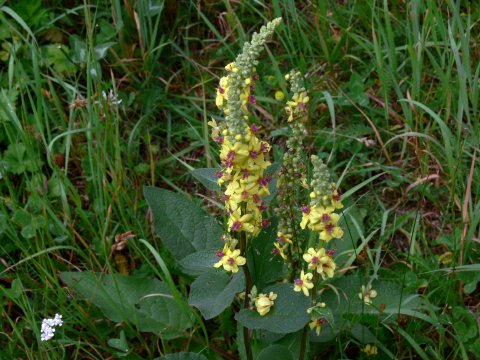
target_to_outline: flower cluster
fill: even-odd
[[[320,240],[328,242],[334,238],[339,238],[343,237],[343,231],[338,224],[340,217],[335,211],[344,207],[341,202],[340,195],[335,184],[331,182],[330,175],[326,166],[321,159],[314,155],[311,157],[314,170],[311,185],[313,191],[310,194],[311,201],[309,206],[302,207],[303,216],[300,225],[303,230],[308,225],[309,229],[318,232]]]
[[[343,231],[339,224],[340,216],[334,211],[343,207],[338,191],[334,183],[331,182],[330,175],[326,166],[321,159],[312,155],[313,173],[313,178],[310,185],[312,190],[310,194],[311,201],[309,206],[302,207],[302,219],[300,226],[303,230],[308,225],[309,229],[319,234],[319,244],[316,248],[310,247],[303,256],[303,260],[308,264],[308,269],[315,271],[324,279],[330,278],[334,276],[336,265],[332,257],[335,251],[324,249],[323,243],[328,242],[334,238],[341,238],[343,235]],[[305,276],[310,275],[310,279],[314,275],[308,272]],[[294,290],[299,291],[298,287],[295,285]],[[308,291],[304,291],[305,295],[308,295]],[[301,278],[294,281],[301,280]]]
[[[62,315],[56,314],[54,318],[48,319],[43,319],[41,327],[41,341],[47,341],[54,337],[55,331],[55,327],[58,326],[63,326]]]
[[[309,248],[307,252],[303,256],[304,261],[307,262],[309,270],[313,270],[322,276],[323,279],[333,277],[336,265],[332,257],[335,252],[334,250],[325,250],[325,248],[321,248],[317,250],[313,248]]]
[[[244,138],[230,140],[228,136],[228,130],[222,130],[223,137],[219,140],[221,144],[220,159],[223,167],[217,174],[219,185],[223,185],[225,189],[221,197],[225,204],[226,209],[229,215],[228,230],[232,232],[244,231],[256,237],[266,224],[263,220],[262,211],[266,210],[266,205],[262,199],[269,194],[268,185],[272,177],[265,175],[265,170],[271,164],[266,158],[271,146],[266,142],[259,140],[255,133],[258,129],[255,125],[246,130],[246,134]],[[211,122],[214,127],[213,132],[216,133],[215,123]]]
[[[307,109],[307,104],[309,100],[309,95],[308,97],[307,92],[303,86],[301,81],[299,81],[301,76],[300,72],[296,71],[293,71],[286,75],[286,80],[291,80],[291,89],[293,93],[292,100],[287,101],[287,106],[285,110],[289,116],[288,118],[288,122],[292,122],[294,120],[298,120],[302,121],[305,119],[308,112]]]
[[[378,350],[376,345],[374,344],[367,344],[362,350],[366,355],[367,356],[374,356],[378,354]]]
[[[241,54],[231,63],[226,66],[227,76],[221,77],[216,96],[216,105],[225,114],[225,121],[218,125],[214,119],[208,123],[212,128],[212,137],[214,141],[221,145],[220,158],[222,168],[217,173],[218,184],[224,188],[221,198],[224,202],[228,217],[228,230],[232,233],[243,232],[248,235],[254,237],[258,235],[262,228],[269,226],[269,221],[263,218],[262,214],[267,208],[263,200],[269,193],[268,187],[271,177],[266,175],[265,171],[270,164],[267,158],[271,146],[257,137],[259,127],[254,124],[249,126],[247,122],[249,113],[247,104],[256,102],[254,94],[255,83],[258,79],[255,67],[258,63],[258,58],[266,42],[271,36],[275,28],[280,22],[280,18],[274,20],[261,28],[260,32],[253,35],[251,43],[246,43]],[[218,267],[223,266],[225,270],[234,272],[238,271],[238,265],[245,265],[245,259],[241,256],[240,251],[228,246],[218,254],[221,260],[214,265]]]
[[[364,304],[367,305],[372,305],[373,302],[372,301],[373,298],[377,297],[377,291],[371,288],[371,285],[367,285],[367,287],[364,285],[361,286],[361,291],[358,295],[361,300],[363,300]]]

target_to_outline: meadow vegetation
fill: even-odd
[[[136,1],[17,0],[0,3],[0,359],[249,359],[244,336],[250,337],[253,359],[363,359],[480,359],[480,197],[479,146],[480,8],[467,1],[207,1],[140,0]],[[285,318],[275,315],[275,307],[263,316],[244,308],[242,271],[234,274],[213,267],[217,259],[211,249],[224,247],[219,240],[228,223],[213,170],[221,168],[220,148],[211,137],[210,120],[224,121],[215,103],[219,82],[229,65],[261,26],[276,18],[282,18],[256,67],[255,102],[249,106],[259,128],[259,136],[270,143],[271,208],[265,213],[271,224],[241,252],[249,262],[256,262],[251,275],[258,289],[275,289],[280,296],[297,296],[307,308],[302,293],[293,292],[286,265],[274,250],[277,232],[275,185],[290,135],[285,103],[292,94],[285,75],[295,68],[301,73],[309,99],[302,154],[308,182],[315,171],[307,159],[314,154],[327,165],[333,181],[342,191],[341,225],[344,239],[334,241],[336,272],[320,295],[329,310],[317,309],[325,320],[319,335],[309,327],[305,311],[288,313]],[[47,342],[41,338],[42,319],[52,318],[61,313],[63,322]]]

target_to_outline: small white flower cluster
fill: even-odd
[[[105,91],[102,91],[102,96],[106,102],[110,103],[109,104],[117,106],[122,103],[122,99],[118,99],[118,95],[114,93],[112,89],[111,88],[107,94]]]
[[[54,336],[55,332],[55,327],[58,326],[63,326],[62,315],[56,314],[54,318],[48,319],[43,319],[41,327],[41,340],[43,341],[47,341],[51,339]]]

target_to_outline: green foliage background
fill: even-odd
[[[292,1],[218,1],[124,0],[98,1],[18,0],[0,2],[0,272],[1,308],[0,359],[126,358],[205,359],[243,359],[243,339],[237,321],[256,314],[236,313],[229,307],[202,307],[211,303],[195,290],[203,288],[201,280],[215,288],[238,310],[239,302],[233,298],[243,279],[230,279],[207,268],[221,227],[213,218],[199,228],[193,219],[211,214],[221,221],[222,212],[208,168],[218,167],[216,146],[210,141],[207,121],[218,114],[213,100],[219,77],[253,32],[270,19],[281,16],[284,20],[257,71],[265,76],[257,86],[257,113],[263,124],[263,133],[274,145],[273,160],[281,161],[287,123],[282,108],[272,97],[276,90],[286,90],[282,75],[294,66],[304,73],[311,98],[306,151],[327,160],[347,199],[344,217],[345,239],[337,245],[337,261],[345,271],[334,284],[345,293],[324,295],[339,307],[332,307],[333,326],[325,328],[320,337],[310,336],[309,358],[362,358],[365,344],[377,344],[380,358],[465,359],[480,357],[479,324],[480,239],[479,105],[479,8],[468,1]],[[260,322],[256,325],[254,351],[259,360],[299,354],[299,333],[279,334]],[[49,343],[40,342],[40,320],[61,313],[65,323]],[[359,285],[372,281],[379,294],[378,307],[366,309],[358,298]],[[281,269],[260,263],[255,279],[268,289],[275,277],[266,270]],[[121,251],[111,247],[130,230],[134,236]],[[144,185],[164,188],[155,200],[144,191]],[[267,247],[254,247],[270,261]],[[112,88],[117,98],[105,98]]]

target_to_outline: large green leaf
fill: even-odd
[[[193,203],[185,196],[162,189],[151,187],[144,187],[144,195],[153,213],[156,232],[175,257],[180,260],[186,256],[200,250],[219,248],[224,247],[220,239],[222,234],[222,229],[213,217],[198,206]]]
[[[244,326],[253,329],[262,329],[277,333],[287,333],[294,332],[301,329],[311,319],[306,311],[311,306],[311,302],[310,298],[303,295],[303,293],[293,292],[293,285],[285,284],[281,284],[266,288],[263,292],[268,294],[271,290],[278,295],[274,305],[271,309],[269,313],[264,316],[260,316],[256,310],[247,309],[243,309],[235,315],[235,319]]]
[[[61,278],[69,287],[99,308],[107,318],[116,322],[125,321],[130,322],[137,326],[140,331],[154,333],[165,339],[169,339],[183,336],[182,331],[192,326],[192,319],[190,314],[186,314],[178,305],[174,299],[167,285],[159,280],[135,276],[112,275],[89,272],[61,272]]]
[[[245,285],[244,276],[242,270],[232,276],[228,273],[221,269],[213,269],[203,274],[192,283],[188,300],[189,304],[199,309],[205,319],[211,319],[218,315],[231,304],[235,295],[245,289]]]
[[[207,360],[207,358],[203,355],[195,353],[189,352],[180,352],[178,353],[168,354],[158,358],[154,359],[155,360]]]
[[[273,359],[278,360],[294,360],[294,356],[290,350],[286,347],[282,345],[274,344],[263,349],[259,354],[257,358],[257,360],[269,360]]]

